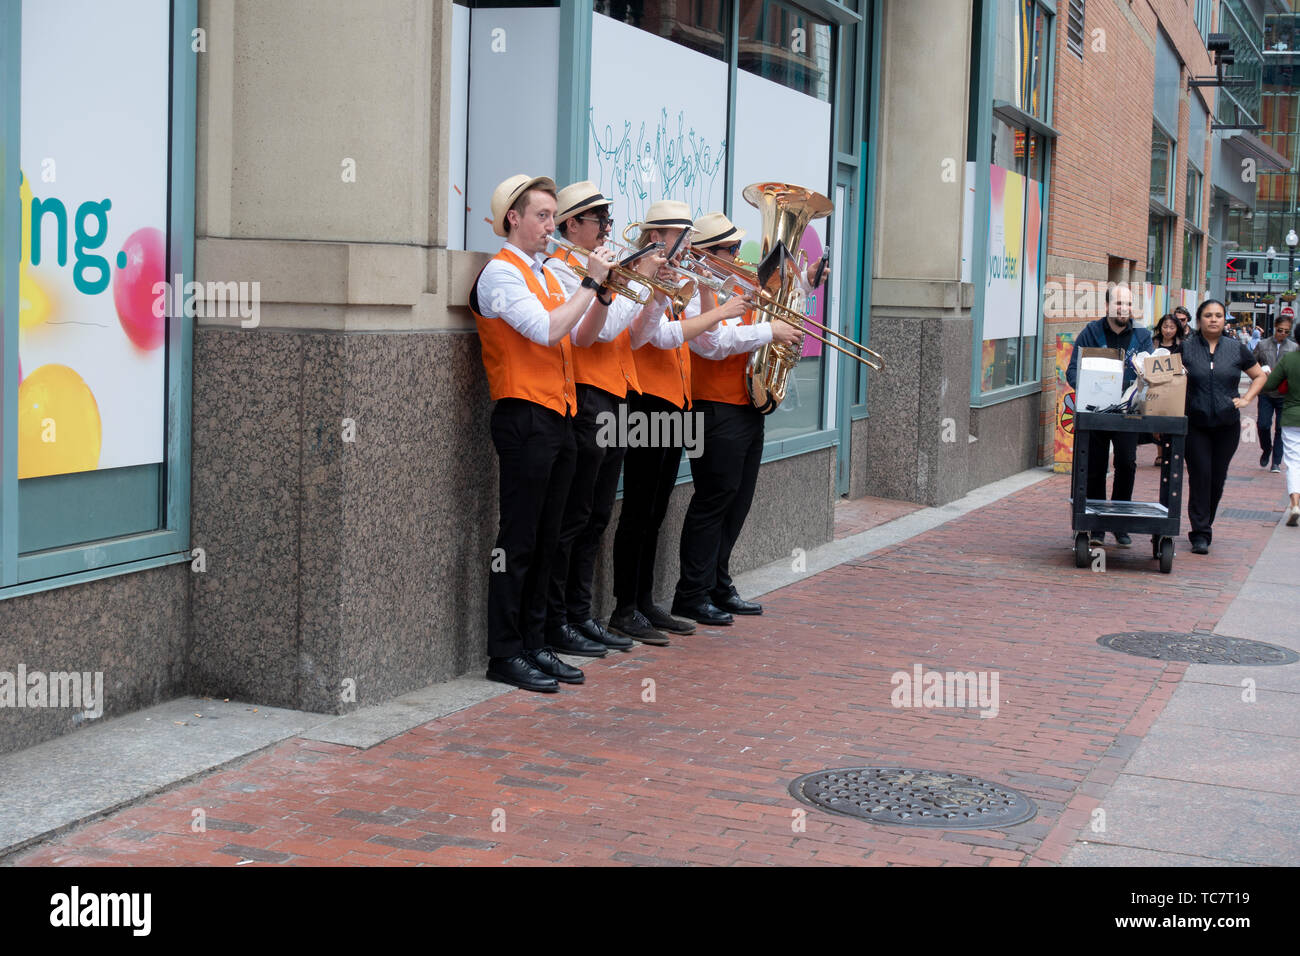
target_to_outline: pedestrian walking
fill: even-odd
[[[1206,299],[1197,309],[1197,330],[1183,342],[1182,359],[1188,377],[1187,394],[1188,431],[1185,452],[1188,481],[1189,538],[1193,554],[1207,554],[1212,540],[1212,525],[1223,490],[1230,461],[1240,442],[1240,410],[1254,400],[1264,386],[1265,376],[1254,356],[1241,342],[1224,334],[1226,308],[1220,300]],[[1240,376],[1244,372],[1253,380],[1244,398],[1239,395]]]
[[[1078,389],[1079,349],[1084,347],[1119,349],[1123,354],[1123,387],[1127,388],[1137,377],[1130,358],[1139,352],[1151,350],[1151,334],[1149,330],[1132,326],[1132,292],[1125,284],[1108,285],[1106,292],[1107,315],[1085,326],[1076,338],[1066,374],[1069,386]],[[1136,472],[1136,461],[1138,433],[1102,431],[1088,431],[1088,471],[1085,496],[1090,499],[1105,499],[1106,479],[1112,444],[1114,448],[1114,474],[1111,501],[1131,501]],[[1116,532],[1114,536],[1119,547],[1130,547],[1132,538],[1126,532]],[[1092,543],[1101,544],[1102,536],[1097,532]]]
[[[1283,457],[1282,426],[1281,414],[1284,403],[1284,396],[1266,388],[1259,396],[1257,408],[1257,431],[1261,447],[1260,467],[1271,467],[1272,472],[1279,472]],[[1280,317],[1275,324],[1273,335],[1257,344],[1252,353],[1266,374],[1277,367],[1282,356],[1300,348],[1290,336],[1293,321],[1288,317]]]
[[[1185,335],[1182,323],[1176,311],[1164,315],[1157,324],[1153,336],[1153,349],[1165,348],[1172,354],[1180,353]],[[1162,465],[1170,442],[1159,434],[1152,434],[1152,438],[1157,445],[1157,455],[1153,465],[1158,467]]]
[[[1181,339],[1185,339],[1191,332],[1191,315],[1189,311],[1186,307],[1180,305],[1174,308],[1173,313],[1179,322],[1181,327]]]
[[[1286,524],[1292,527],[1300,525],[1300,348],[1283,353],[1266,378],[1263,389],[1276,393],[1277,389],[1285,383],[1286,389],[1283,395],[1283,403],[1278,419],[1281,424],[1281,435],[1287,469],[1287,489],[1290,499]]]

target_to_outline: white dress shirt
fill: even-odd
[[[772,327],[770,322],[749,325],[743,324],[743,317],[737,317],[720,323],[712,329],[702,333],[689,342],[692,351],[704,358],[716,360],[755,350],[772,342]]]
[[[615,295],[607,311],[606,320],[596,340],[603,343],[613,342],[623,331],[627,330],[638,317],[640,309],[633,300],[621,295]],[[581,277],[565,262],[557,257],[546,260],[546,268],[552,271],[564,287],[567,295],[571,297],[580,286]],[[653,310],[653,296],[644,308]],[[588,257],[575,252],[584,265]]]
[[[477,293],[481,314],[484,318],[501,318],[527,339],[543,346],[550,346],[550,315],[546,308],[529,287],[524,277],[513,264],[494,258],[484,269],[478,280]],[[560,277],[543,266],[545,255],[530,256],[508,241],[503,246],[529,265],[543,287],[548,288],[544,273],[549,272],[560,282]],[[561,288],[566,301],[569,294],[561,282]]]
[[[634,332],[631,337],[633,349],[638,349],[648,344],[654,347],[667,350],[679,347],[684,341],[684,334],[680,321],[670,320],[663,310],[658,310],[658,320],[648,324],[640,337]],[[698,290],[684,311],[682,318],[692,318],[701,315],[701,304]],[[653,305],[653,299],[647,308]]]

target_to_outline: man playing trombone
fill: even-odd
[[[682,634],[694,632],[694,624],[673,617],[654,603],[654,576],[658,537],[675,483],[683,448],[680,443],[669,447],[636,447],[626,450],[623,504],[613,546],[615,610],[608,628],[644,643],[668,644],[664,630]],[[630,413],[652,420],[665,414],[680,418],[691,405],[691,358],[687,343],[723,320],[742,315],[747,305],[739,295],[701,315],[699,296],[694,297],[679,320],[661,322],[645,345],[632,338],[640,393],[629,398]],[[636,245],[661,242],[671,250],[692,226],[689,207],[683,202],[662,199],[649,206]],[[680,438],[685,428],[675,430]]]
[[[680,546],[680,573],[671,612],[709,625],[731,625],[734,614],[761,615],[762,606],[740,598],[729,575],[729,559],[752,502],[763,448],[765,416],[752,405],[746,386],[745,371],[750,352],[772,342],[802,347],[803,331],[781,320],[755,324],[753,310],[739,320],[726,322],[690,342],[693,353],[692,396],[695,408],[704,415],[702,454],[691,460],[694,491],[685,517]],[[727,262],[734,261],[745,233],[718,211],[698,219],[693,247],[707,250]],[[701,295],[709,305],[713,293],[702,289]]]

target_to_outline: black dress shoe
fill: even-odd
[[[603,644],[590,640],[568,624],[547,634],[546,645],[553,650],[562,653],[585,657],[600,658],[606,656],[608,650]]]
[[[723,611],[743,615],[761,615],[763,611],[762,604],[742,600],[737,593],[733,592],[720,598],[714,595],[711,600],[714,606]]]
[[[698,603],[689,605],[675,601],[672,607],[672,613],[690,618],[702,624],[713,626],[727,626],[733,623],[732,615],[718,608],[710,602],[706,600]]]
[[[661,631],[668,631],[680,634],[692,634],[695,630],[695,626],[688,621],[677,619],[653,603],[639,604],[639,611],[653,627]]]
[[[540,649],[528,650],[524,652],[536,669],[558,681],[571,684],[582,684],[586,680],[583,671],[564,662],[549,648],[544,647]]]
[[[1209,543],[1199,538],[1194,539],[1190,539],[1191,543],[1191,551],[1195,554],[1209,554]]]
[[[527,690],[551,693],[558,691],[558,683],[554,678],[537,669],[529,657],[522,653],[508,658],[491,658],[486,674],[487,679],[509,684]]]
[[[668,636],[652,627],[647,619],[637,609],[626,609],[614,613],[608,625],[609,630],[633,639],[644,644],[667,647],[670,643]]]
[[[570,627],[589,640],[602,644],[608,648],[623,651],[631,650],[634,646],[634,641],[623,636],[612,633],[592,618],[580,624],[570,623]]]

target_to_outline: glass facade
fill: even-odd
[[[1034,0],[991,0],[994,38],[992,81],[994,112],[991,119],[990,192],[990,226],[980,320],[978,391],[980,395],[1026,384],[1037,380],[1042,306],[1044,215],[1047,199],[1044,186],[1050,138],[1032,127],[1020,113],[1048,123],[1055,20],[1052,10]]]
[[[821,192],[836,204],[830,217],[812,223],[796,252],[811,261],[832,250],[834,288],[820,289],[804,305],[811,318],[846,334],[861,335],[862,270],[848,258],[858,250],[856,184],[867,155],[861,133],[865,123],[864,50],[870,39],[871,18],[848,14],[842,3],[823,16],[790,0],[627,0],[597,0],[594,5],[586,176],[614,200],[614,215],[622,223],[640,221],[649,205],[660,198],[685,201],[695,216],[721,209],[747,234],[739,256],[749,264],[759,260],[762,227],[758,212],[742,197],[745,185],[775,178]],[[809,336],[801,359],[790,375],[786,399],[766,420],[768,447],[837,429],[839,377],[847,372],[834,353]],[[632,91],[607,81],[631,63],[655,63],[661,80]],[[863,391],[856,363],[850,381]]]
[[[0,258],[17,266],[18,281],[4,284],[4,433],[10,436],[0,473],[0,597],[189,559],[189,364],[193,313],[203,306],[172,285],[193,273],[195,71],[189,33],[197,16],[196,2],[148,0],[129,24],[108,7],[87,8],[74,18],[56,1],[6,3],[9,43],[3,59],[6,124],[0,151],[0,181],[6,183],[9,215],[0,245]],[[113,82],[88,91],[68,82],[67,57]],[[110,91],[118,87],[143,91],[123,101]]]

